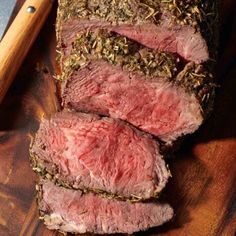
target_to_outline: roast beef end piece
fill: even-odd
[[[59,0],[58,21],[58,38],[63,41],[68,47],[78,31],[86,29],[103,28],[116,32],[134,40],[150,48],[177,53],[188,61],[193,61],[196,63],[201,63],[209,59],[209,52],[208,48],[215,47],[214,38],[215,31],[211,29],[217,22],[217,16],[216,1],[212,0],[196,1],[177,1],[174,3],[171,1],[141,1],[137,0],[127,1],[115,1],[109,2],[89,0],[78,5],[77,0],[74,0],[69,3],[63,0]]]
[[[208,47],[206,41],[202,37],[200,33],[195,31],[193,28],[188,26],[169,28],[165,26],[158,26],[149,23],[140,25],[126,25],[112,26],[106,22],[90,21],[83,21],[74,20],[63,23],[59,32],[60,44],[65,45],[61,49],[66,56],[69,53],[71,48],[71,44],[74,40],[78,32],[83,31],[88,29],[92,30],[99,29],[105,29],[109,31],[112,31],[131,39],[145,46],[156,50],[170,52],[179,54],[183,58],[188,61],[192,61],[196,63],[201,63],[209,59]]]
[[[124,122],[109,118],[101,118],[95,115],[64,111],[54,115],[50,120],[45,120],[41,123],[33,144],[31,148],[31,152],[34,168],[38,172],[47,177],[53,178],[57,183],[66,185],[76,189],[89,190],[101,193],[105,193],[111,196],[127,199],[134,199],[139,200],[157,197],[158,193],[164,188],[170,174],[165,165],[164,161],[159,153],[159,146],[151,137],[124,123]]]
[[[192,133],[198,129],[203,120],[200,103],[194,94],[186,92],[185,89],[163,78],[151,77],[144,76],[138,73],[127,71],[118,66],[111,65],[107,62],[100,60],[96,60],[90,62],[86,67],[72,73],[71,77],[66,82],[62,98],[63,104],[67,107],[82,111],[91,112],[120,119],[125,120],[142,130],[157,136],[162,140],[169,143],[186,134]]]
[[[71,190],[56,186],[51,182],[42,180],[38,187],[38,202],[40,213],[40,218],[43,219],[49,229],[72,233],[90,233],[101,234],[124,233],[130,234],[139,231],[147,230],[149,228],[161,225],[170,220],[173,216],[173,209],[168,204],[152,203],[132,203],[103,198],[98,195],[94,195],[93,193],[84,194],[80,191]]]
[[[200,33],[195,31],[194,29],[188,26],[168,28],[169,27],[162,26],[156,27],[158,26],[148,24],[144,24],[140,26],[135,26],[127,25],[114,27],[112,30],[119,34],[123,35],[140,43],[147,47],[161,51],[176,53],[186,60],[188,61],[192,61],[196,63],[201,63],[209,59],[208,47],[206,41],[202,37]]]

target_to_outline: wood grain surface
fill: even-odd
[[[168,160],[173,176],[161,198],[170,202],[176,213],[175,220],[159,228],[142,233],[136,235],[195,236],[234,236],[236,227],[236,0],[222,0],[221,7],[221,37],[219,53],[219,61],[216,71],[216,79],[220,85],[218,89],[214,112],[198,132],[185,141],[174,159]],[[55,33],[54,29],[56,12],[56,5],[47,22],[27,58],[15,81],[0,108],[0,236],[59,236],[59,233],[47,230],[38,219],[34,188],[36,177],[30,167],[28,150],[32,134],[36,131],[42,116],[49,116],[59,108],[55,95],[56,87],[50,74],[54,74],[56,69],[55,58]],[[45,66],[49,69],[43,73],[37,71]],[[23,1],[18,1],[16,13]]]
[[[0,104],[3,99],[18,71],[29,51],[32,45],[45,22],[46,19],[51,10],[52,6],[52,0],[40,0],[42,1],[34,0],[26,0],[24,4],[12,23],[7,32],[0,43]],[[35,11],[33,12],[27,12],[27,9],[29,6],[34,7]]]

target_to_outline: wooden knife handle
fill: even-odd
[[[6,34],[0,43],[0,103],[1,103],[16,74],[25,58],[29,50],[37,36],[47,17],[51,9],[53,4],[53,0],[26,0],[24,4],[8,30]]]

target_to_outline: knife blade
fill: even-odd
[[[9,21],[11,17],[16,4],[16,0],[1,0],[0,9],[0,40],[1,40],[6,29],[8,25]]]

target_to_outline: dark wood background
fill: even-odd
[[[219,61],[216,71],[216,78],[221,87],[218,89],[214,113],[207,121],[198,132],[184,142],[175,159],[169,160],[173,176],[162,196],[171,203],[177,215],[173,221],[157,229],[151,230],[143,234],[148,235],[203,236],[233,236],[236,228],[236,0],[222,0],[221,7],[221,19]],[[55,88],[53,80],[49,75],[37,72],[37,68],[46,65],[51,74],[55,74],[55,34],[54,29],[56,10],[56,5],[47,22],[28,56],[8,94],[0,108],[0,236],[44,236],[61,235],[57,233],[48,231],[38,219],[35,201],[35,193],[34,188],[36,177],[30,167],[28,150],[30,142],[30,136],[37,130],[40,117],[52,114],[57,108],[57,102],[55,96]],[[17,12],[23,1],[19,0],[15,12]]]

